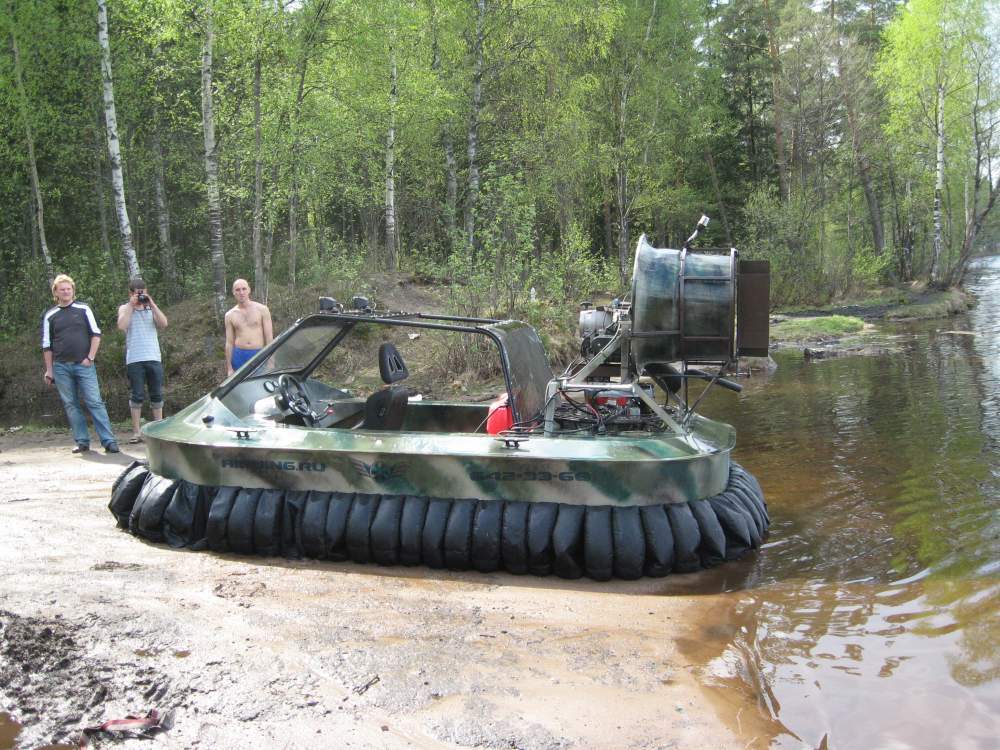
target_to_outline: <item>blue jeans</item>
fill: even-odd
[[[129,404],[131,408],[141,408],[145,397],[145,390],[148,386],[150,405],[153,409],[159,409],[163,407],[163,374],[161,362],[153,360],[129,363],[126,367],[127,374],[130,385],[130,397]]]
[[[75,363],[53,362],[53,376],[69,422],[76,444],[89,447],[90,441],[86,419],[80,401],[84,404],[89,412],[102,445],[106,446],[117,443],[101,394],[95,367]]]

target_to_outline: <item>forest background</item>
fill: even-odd
[[[597,290],[624,290],[640,233],[659,246],[680,246],[702,212],[713,217],[704,244],[739,248],[743,257],[771,260],[773,305],[819,304],[864,286],[921,280],[943,288],[960,282],[971,256],[997,244],[1000,77],[996,0],[817,0],[164,0],[0,0],[0,342],[34,340],[54,273],[68,272],[109,328],[130,276],[141,273],[161,304],[210,299],[217,332],[232,278],[246,276],[262,301],[313,286],[338,294],[360,290],[375,271],[401,272],[445,286],[453,309],[469,314],[531,317],[531,297],[563,309]]]

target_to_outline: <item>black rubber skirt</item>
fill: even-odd
[[[201,486],[157,476],[142,462],[134,462],[115,481],[109,506],[120,527],[147,540],[198,550],[393,565],[424,565],[434,568],[558,576],[566,578],[629,579],[695,571],[739,558],[762,543],[770,520],[757,479],[733,462],[725,491],[709,499],[649,506],[583,506],[542,502],[433,498],[414,496]]]

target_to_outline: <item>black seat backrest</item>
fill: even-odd
[[[393,344],[389,342],[385,342],[380,345],[378,354],[380,375],[384,383],[389,384],[398,382],[408,377],[408,370],[403,360],[401,355]]]
[[[403,386],[392,386],[374,392],[365,403],[364,419],[360,426],[361,429],[391,430],[399,430],[402,426],[405,417],[408,401],[408,389]]]

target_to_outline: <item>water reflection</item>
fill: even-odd
[[[738,403],[716,396],[707,412],[738,427],[738,458],[756,473],[764,488],[774,519],[769,544],[755,560],[742,588],[722,594],[710,627],[686,647],[706,655],[705,681],[716,686],[723,711],[743,738],[758,747],[995,747],[1000,733],[1000,460],[997,437],[1000,426],[1000,258],[980,262],[971,288],[981,303],[965,317],[898,326],[902,347],[896,354],[807,362],[793,352],[781,352],[775,374],[751,381]]]

